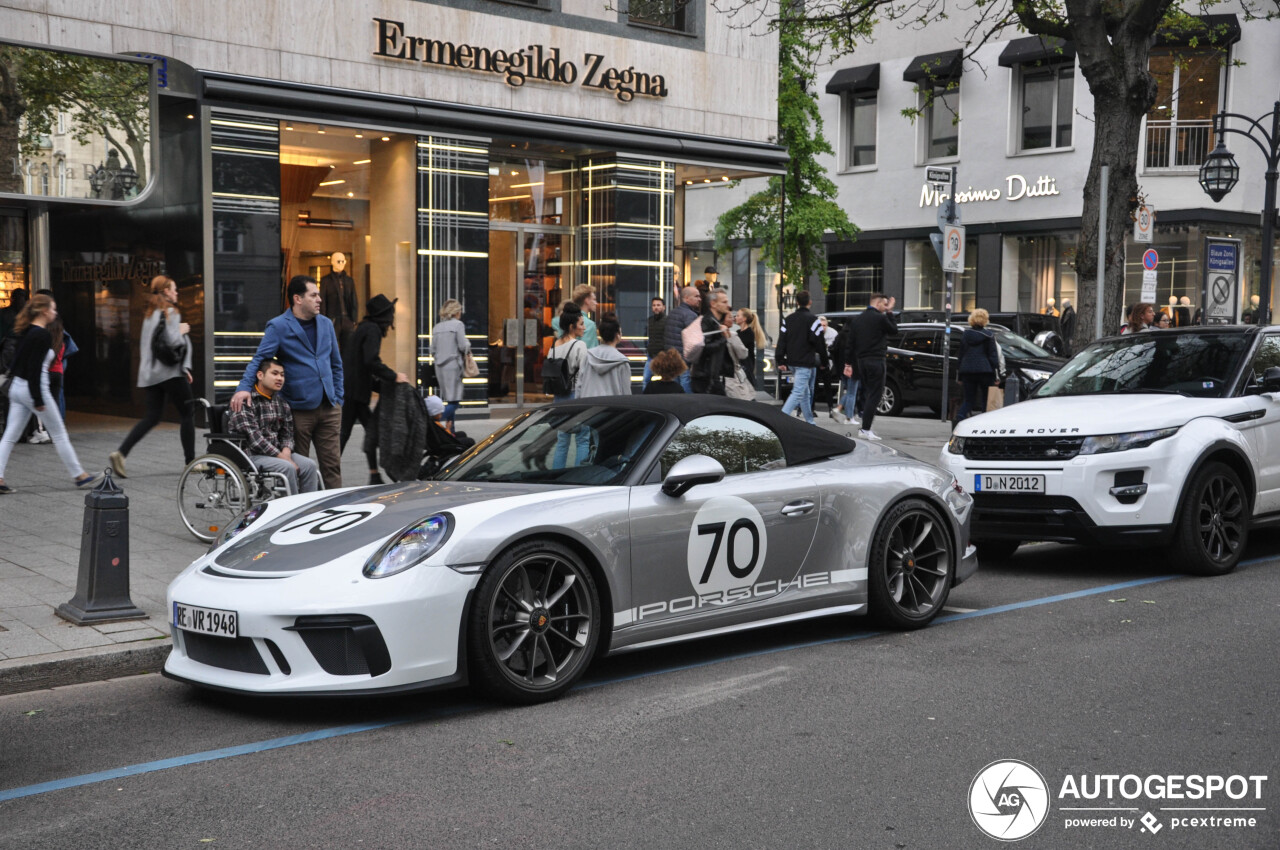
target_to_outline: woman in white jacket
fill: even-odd
[[[133,428],[116,451],[110,453],[109,459],[116,477],[126,478],[125,459],[131,450],[162,418],[166,401],[171,402],[180,417],[180,438],[184,455],[184,464],[189,464],[195,457],[195,434],[192,406],[192,348],[188,336],[191,326],[182,320],[177,308],[178,296],[176,284],[170,277],[158,276],[152,279],[148,313],[142,324],[139,349],[140,357],[137,386],[146,390],[146,411],[144,416]],[[182,347],[182,363],[170,365],[159,361],[153,353],[153,341],[162,322],[159,342],[174,349]]]
[[[472,350],[461,317],[463,311],[461,303],[454,299],[449,299],[442,306],[439,313],[440,320],[432,330],[431,349],[439,394],[446,403],[442,421],[453,432],[455,415],[464,395],[463,373],[466,355]]]

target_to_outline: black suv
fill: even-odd
[[[926,405],[941,415],[942,401],[942,341],[945,325],[932,322],[900,322],[897,335],[890,337],[886,361],[886,386],[878,410],[881,415],[899,415],[905,406]],[[1019,379],[1020,397],[1026,397],[1028,389],[1042,382],[1059,369],[1066,361],[1004,327],[993,322],[987,326],[995,333],[1005,360],[1006,371]],[[793,378],[791,373],[777,373],[772,347],[764,350],[764,368],[767,385],[773,389],[775,397],[785,399],[789,394]],[[952,322],[950,399],[960,399],[962,391],[958,377],[960,337],[968,322]],[[824,313],[832,327],[839,328],[859,313]],[[814,399],[825,403],[829,399]]]

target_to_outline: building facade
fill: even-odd
[[[429,362],[431,331],[444,301],[457,298],[482,374],[467,381],[465,405],[471,412],[537,397],[550,323],[577,283],[594,284],[602,309],[618,313],[639,375],[650,299],[703,274],[705,256],[685,250],[686,189],[780,171],[786,153],[769,142],[776,131],[776,38],[763,30],[740,29],[713,12],[709,3],[636,2],[622,12],[604,0],[389,0],[351,3],[322,0],[85,4],[50,0],[33,11],[0,4],[8,61],[29,68],[55,67],[74,79],[133,78],[142,66],[151,84],[149,107],[55,97],[49,119],[23,118],[14,178],[0,190],[0,286],[51,287],[85,358],[67,366],[70,406],[121,412],[137,409],[133,381],[147,284],[154,273],[174,277],[197,350],[197,384],[210,399],[230,395],[268,320],[283,310],[283,284],[295,274],[310,274],[332,293],[354,292],[358,319],[374,293],[397,299],[395,327],[384,342],[382,357],[401,372]],[[108,113],[102,138],[74,130]],[[74,129],[56,134],[56,112]]]
[[[855,55],[823,67],[817,78],[824,129],[837,154],[825,162],[840,191],[840,202],[862,231],[856,242],[829,242],[830,289],[826,294],[825,309],[860,309],[874,290],[895,295],[902,309],[943,309],[944,276],[929,237],[938,229],[937,209],[947,193],[925,180],[928,166],[957,167],[957,201],[966,231],[964,272],[957,277],[956,307],[1043,312],[1077,298],[1075,255],[1079,241],[1083,191],[1095,138],[1093,101],[1070,44],[1018,36],[984,45],[967,61],[954,46],[964,40],[967,23],[957,19],[932,23],[926,28],[884,26]],[[1137,155],[1140,192],[1156,213],[1152,244],[1139,244],[1130,237],[1127,249],[1125,303],[1141,301],[1144,252],[1156,250],[1156,301],[1160,307],[1187,298],[1193,313],[1200,306],[1206,235],[1242,239],[1240,315],[1251,307],[1260,274],[1264,160],[1253,144],[1237,135],[1225,139],[1241,166],[1241,183],[1220,203],[1214,204],[1197,183],[1199,167],[1213,146],[1211,115],[1224,110],[1256,117],[1270,114],[1276,97],[1274,56],[1280,47],[1280,25],[1227,14],[1210,17],[1219,48],[1160,42],[1153,47],[1150,66],[1161,92],[1147,119]],[[709,245],[716,215],[757,189],[759,180],[699,196],[687,229],[693,244]],[[900,113],[923,106],[920,85],[938,86],[932,105],[913,121]],[[1122,316],[1108,319],[1108,328],[1117,328]]]

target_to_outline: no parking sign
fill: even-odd
[[[1238,321],[1239,293],[1239,264],[1241,240],[1207,236],[1205,243],[1205,275],[1202,292],[1203,320],[1204,324],[1233,324]]]

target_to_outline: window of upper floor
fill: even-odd
[[[1146,116],[1143,152],[1144,168],[1197,171],[1213,146],[1212,116],[1222,109],[1227,54],[1221,48],[1172,46],[1152,48],[1149,61],[1149,69],[1158,86],[1157,99]]]
[[[628,0],[627,9],[629,23],[685,33],[690,32],[693,16],[689,7],[692,0]]]
[[[1072,63],[1062,62],[1048,65],[1033,64],[1019,65],[1014,70],[1015,88],[1014,106],[1015,152],[1022,153],[1070,148],[1072,144],[1075,69]]]
[[[842,96],[842,132],[843,170],[867,169],[876,166],[878,92],[859,93],[849,92]]]
[[[959,80],[947,83],[934,85],[931,97],[925,93],[920,93],[920,107],[922,111],[922,120],[918,122],[921,128],[921,143],[925,162],[951,161],[959,157],[959,111],[960,99]]]

